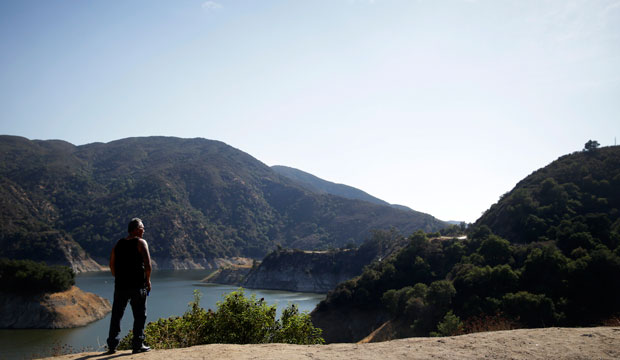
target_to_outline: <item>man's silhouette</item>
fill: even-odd
[[[147,243],[142,237],[144,233],[144,226],[140,218],[133,218],[128,225],[128,236],[118,241],[112,251],[110,258],[110,269],[115,279],[114,296],[108,341],[108,353],[114,353],[120,341],[120,323],[128,302],[130,302],[134,318],[133,329],[133,353],[137,353],[149,351],[149,347],[144,345],[144,329],[146,318],[146,299],[151,289],[151,260]]]

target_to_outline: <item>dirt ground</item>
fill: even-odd
[[[280,360],[305,359],[341,359],[345,360],[362,359],[374,360],[383,359],[620,359],[620,327],[596,327],[594,328],[561,328],[525,329],[471,334],[453,337],[433,338],[410,338],[377,343],[314,345],[310,346],[279,344],[242,345],[213,344],[180,349],[164,350],[154,350],[147,353],[132,355],[130,351],[121,351],[111,355],[104,355],[100,352],[66,355],[47,359],[93,360],[114,359],[126,360],[219,359],[241,360],[248,359],[276,359]]]

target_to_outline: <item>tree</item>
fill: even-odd
[[[554,325],[560,316],[555,311],[555,306],[552,300],[543,294],[534,294],[524,291],[520,291],[516,293],[509,293],[503,296],[502,301],[502,308],[507,315],[517,320],[528,327],[542,327]]]
[[[508,241],[499,237],[495,235],[491,235],[483,241],[477,251],[481,255],[483,256],[487,265],[494,266],[509,263],[512,251],[512,250]]]
[[[595,140],[589,140],[589,141],[585,143],[584,150],[585,151],[592,151],[598,148],[601,145]]]

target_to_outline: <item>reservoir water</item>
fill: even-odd
[[[102,319],[83,327],[71,329],[56,329],[0,330],[0,360],[28,359],[51,355],[54,348],[69,348],[75,352],[84,351],[104,351],[110,318],[110,313]],[[182,315],[188,308],[188,303],[193,300],[193,290],[197,288],[202,294],[201,307],[215,309],[217,302],[223,300],[223,295],[237,289],[233,286],[199,283],[210,271],[208,270],[161,270],[153,272],[152,284],[153,288],[147,300],[147,323],[162,318]],[[326,296],[321,294],[249,289],[245,289],[246,296],[256,294],[258,298],[265,298],[268,304],[277,304],[279,313],[290,303],[298,304],[300,311],[311,311]],[[113,278],[109,272],[81,274],[76,277],[76,285],[84,291],[91,292],[113,301]],[[133,319],[129,304],[122,321],[122,337],[132,328]]]

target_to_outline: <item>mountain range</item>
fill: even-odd
[[[49,263],[70,265],[77,270],[93,270],[98,264],[106,264],[111,248],[117,240],[125,235],[125,226],[132,217],[143,218],[146,228],[146,235],[154,261],[159,268],[191,268],[216,267],[222,259],[237,256],[260,258],[278,246],[311,250],[342,247],[348,244],[360,244],[370,236],[370,230],[393,228],[406,235],[418,230],[435,231],[445,227],[445,223],[427,214],[395,208],[369,195],[364,199],[315,188],[289,174],[284,176],[281,167],[271,168],[249,155],[222,142],[199,138],[185,139],[166,137],[129,138],[107,143],[95,143],[78,146],[59,140],[31,140],[14,136],[0,136],[0,257],[45,261]],[[350,194],[364,193],[350,187]]]

